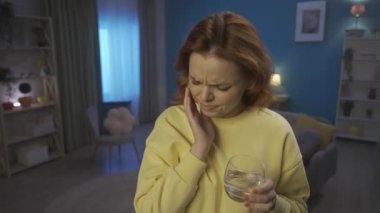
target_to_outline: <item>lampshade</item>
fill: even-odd
[[[281,84],[281,79],[280,74],[273,74],[271,77],[271,85],[276,86],[280,86]]]
[[[365,13],[365,5],[359,4],[354,4],[356,5],[352,5],[351,10],[351,14],[357,17],[358,17],[363,14]]]

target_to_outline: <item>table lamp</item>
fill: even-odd
[[[365,13],[365,5],[361,4],[355,4],[351,6],[351,11],[350,9],[351,14],[355,17],[355,28],[353,29],[347,29],[346,31],[346,35],[347,37],[351,37],[358,38],[363,36],[365,31],[364,29],[359,29],[357,28],[359,17]]]
[[[276,86],[281,86],[281,78],[280,74],[273,74],[271,77],[271,85]]]
[[[351,14],[355,16],[355,29],[357,29],[357,26],[358,20],[363,13],[364,15],[366,8],[365,10],[365,5],[361,4],[354,4],[353,6],[352,4],[351,10]]]
[[[272,74],[270,83],[272,87],[272,89],[275,95],[279,95],[284,94],[284,91],[281,85],[281,78],[280,74],[274,73],[276,74]]]

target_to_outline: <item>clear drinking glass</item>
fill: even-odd
[[[265,170],[263,165],[261,161],[253,156],[247,155],[236,155],[231,157],[228,163],[225,171],[224,182],[225,190],[229,197],[234,200],[238,202],[243,202],[244,196],[249,193],[249,191],[251,188],[260,184],[264,181],[265,177]]]

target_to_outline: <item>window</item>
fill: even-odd
[[[98,0],[98,7],[99,39],[101,67],[101,75],[103,102],[107,102],[132,101],[132,111],[136,114],[138,110],[140,91],[140,63],[139,26],[137,0]]]

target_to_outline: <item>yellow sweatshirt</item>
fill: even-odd
[[[226,165],[230,157],[239,154],[249,154],[261,159],[265,166],[265,176],[274,182],[277,195],[275,212],[307,212],[306,201],[309,195],[309,188],[304,169],[300,152],[294,135],[288,122],[278,114],[268,109],[259,110],[255,108],[250,108],[236,116],[231,118],[212,118],[216,133],[214,144],[210,151],[208,161],[203,163],[189,151],[194,140],[183,106],[174,106],[169,108],[159,116],[151,133],[147,139],[145,151],[138,177],[138,182],[134,202],[136,212],[141,213],[155,212],[166,213],[178,212],[209,213],[230,213],[249,212],[243,204],[230,199],[224,190],[224,182],[223,178]]]

